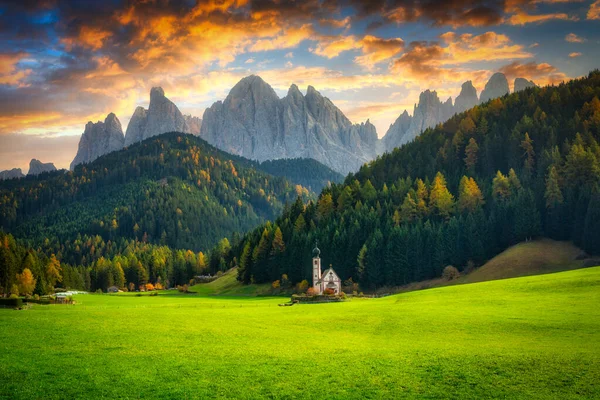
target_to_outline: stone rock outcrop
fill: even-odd
[[[378,140],[375,128],[369,121],[362,124],[353,124],[328,98],[324,97],[313,87],[309,85],[305,97],[295,84],[290,87],[286,96],[280,99],[271,87],[259,77],[253,75],[244,78],[234,86],[227,97],[223,102],[219,101],[205,111],[202,121],[201,137],[222,150],[248,158],[260,161],[285,158],[312,158],[343,174],[356,171],[364,163],[369,161],[375,157]]]
[[[427,129],[434,127],[450,118],[455,113],[451,97],[444,102],[440,101],[435,91],[426,90],[419,95],[419,103],[414,106],[413,116],[409,116],[406,109],[400,116],[390,127],[383,139],[384,146],[382,146],[384,151],[390,151],[394,148],[400,146],[413,140],[422,132]]]
[[[114,113],[110,113],[103,122],[99,121],[95,123],[89,122],[86,124],[84,132],[81,137],[78,148],[77,154],[70,166],[71,171],[77,165],[91,162],[105,154],[122,149],[124,145],[124,137],[122,127],[120,122]]]
[[[38,175],[45,172],[49,172],[56,171],[57,169],[54,165],[53,163],[43,163],[40,161],[36,159],[31,159],[29,167],[28,176],[33,175]]]
[[[25,176],[20,168],[14,168],[10,170],[8,170],[0,171],[0,180],[3,180],[26,177]]]
[[[137,107],[128,125],[126,132],[124,145],[127,146],[164,133],[173,131],[190,133],[185,119],[175,104],[165,97],[163,88],[157,87],[153,87],[150,93],[150,102],[148,110],[141,107]]]
[[[201,127],[202,123],[202,119],[199,118],[194,116],[188,115],[184,115],[184,118],[188,129],[188,133],[198,136],[200,135]]]
[[[509,89],[508,82],[505,75],[502,73],[494,73],[485,86],[484,90],[481,92],[480,103],[484,103],[492,99],[496,98],[501,97],[509,93]]]
[[[472,81],[467,81],[462,84],[461,90],[460,94],[456,97],[454,107],[454,113],[460,113],[465,111],[477,105],[478,103],[478,97],[476,88],[473,86]]]
[[[533,81],[522,78],[516,78],[514,82],[514,92],[518,92],[526,89],[532,87],[536,87],[536,85]]]

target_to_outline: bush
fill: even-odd
[[[17,297],[17,298],[12,297],[12,294],[11,297],[7,299],[8,298],[0,298],[0,306],[8,307],[21,308],[23,304],[23,300]]]
[[[308,288],[308,282],[307,280],[303,280],[296,285],[296,292],[299,293],[305,293]]]
[[[19,298],[17,294],[13,293],[9,296],[9,299],[17,299]]]
[[[98,288],[95,292],[97,294],[103,294],[103,293],[102,289]]]
[[[306,292],[307,296],[315,296],[317,294],[315,289],[312,287],[310,287]]]
[[[445,267],[443,271],[442,276],[446,281],[450,281],[456,279],[460,276],[458,269],[453,266],[450,265]]]
[[[335,295],[335,290],[331,288],[326,288],[323,293],[325,295],[330,296]]]
[[[280,280],[274,280],[276,281],[272,282],[272,288],[275,289],[279,289],[281,285]]]

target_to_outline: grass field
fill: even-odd
[[[52,398],[437,398],[474,399],[489,398],[532,399],[600,398],[600,267],[551,274],[423,290],[377,299],[355,299],[349,302],[278,307],[281,298],[240,297],[210,297],[195,295],[124,296],[80,295],[75,306],[36,306],[24,311],[0,310],[0,397],[13,399]]]

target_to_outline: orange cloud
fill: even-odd
[[[363,54],[354,58],[355,62],[369,70],[373,69],[375,65],[382,62],[390,59],[402,51],[404,47],[404,41],[400,38],[391,38],[389,39],[376,37],[368,34],[361,39],[359,39],[354,36],[321,36],[316,47],[310,50],[314,53],[329,59],[337,57],[343,52],[353,50],[360,50]]]
[[[560,83],[568,79],[567,75],[559,71],[556,67],[546,63],[541,63],[531,62],[523,64],[518,62],[514,62],[500,68],[500,72],[504,73],[509,81],[511,81],[518,77],[527,78],[525,79],[533,80],[536,84],[541,86]]]
[[[586,16],[588,20],[600,20],[600,0],[597,0],[593,3],[592,3],[588,11]]]
[[[583,54],[579,52],[573,52],[569,54],[569,57],[572,58],[580,57]]]
[[[21,86],[21,87],[26,85],[24,81],[31,73],[32,69],[19,69],[17,65],[20,61],[29,55],[23,52],[11,53],[0,54],[0,85]]]
[[[532,15],[523,11],[519,11],[512,16],[506,21],[511,25],[517,25],[521,26],[532,23],[541,23],[546,22],[550,20],[559,20],[576,21],[579,19],[575,16],[570,16],[565,13],[558,13],[542,14]]]
[[[533,54],[527,53],[521,45],[512,44],[511,40],[505,35],[489,32],[479,35],[466,34],[458,35],[453,32],[448,32],[440,36],[443,43],[435,42],[412,42],[406,52],[393,63],[393,70],[402,75],[407,75],[414,79],[434,82],[444,81],[455,82],[467,80],[482,81],[487,74],[482,71],[467,71],[457,67],[474,62],[520,59],[530,58]]]

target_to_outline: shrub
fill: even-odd
[[[281,285],[280,280],[274,280],[276,281],[272,282],[272,288],[275,289],[279,289]]]
[[[315,289],[312,287],[310,287],[306,292],[307,295],[310,296],[315,296],[317,294]]]
[[[101,288],[99,288],[94,292],[97,294],[102,294],[103,292]]]
[[[155,290],[155,286],[151,283],[147,283],[145,286],[146,291],[151,291]]]
[[[308,288],[308,282],[307,280],[303,280],[296,285],[296,292],[299,293],[305,293]]]
[[[446,281],[450,281],[456,279],[460,276],[458,269],[453,266],[450,265],[445,267],[443,271],[442,276]]]
[[[8,298],[0,298],[0,306],[19,308],[21,308],[23,304],[23,300],[17,297],[16,298],[11,295],[11,297],[7,299]]]
[[[13,293],[9,296],[9,299],[17,299],[19,298],[17,294]]]
[[[335,290],[331,288],[327,288],[324,290],[324,294],[328,296],[336,295],[335,294]]]
[[[163,285],[159,282],[157,282],[154,287],[155,287],[155,290],[162,290],[164,289]]]

